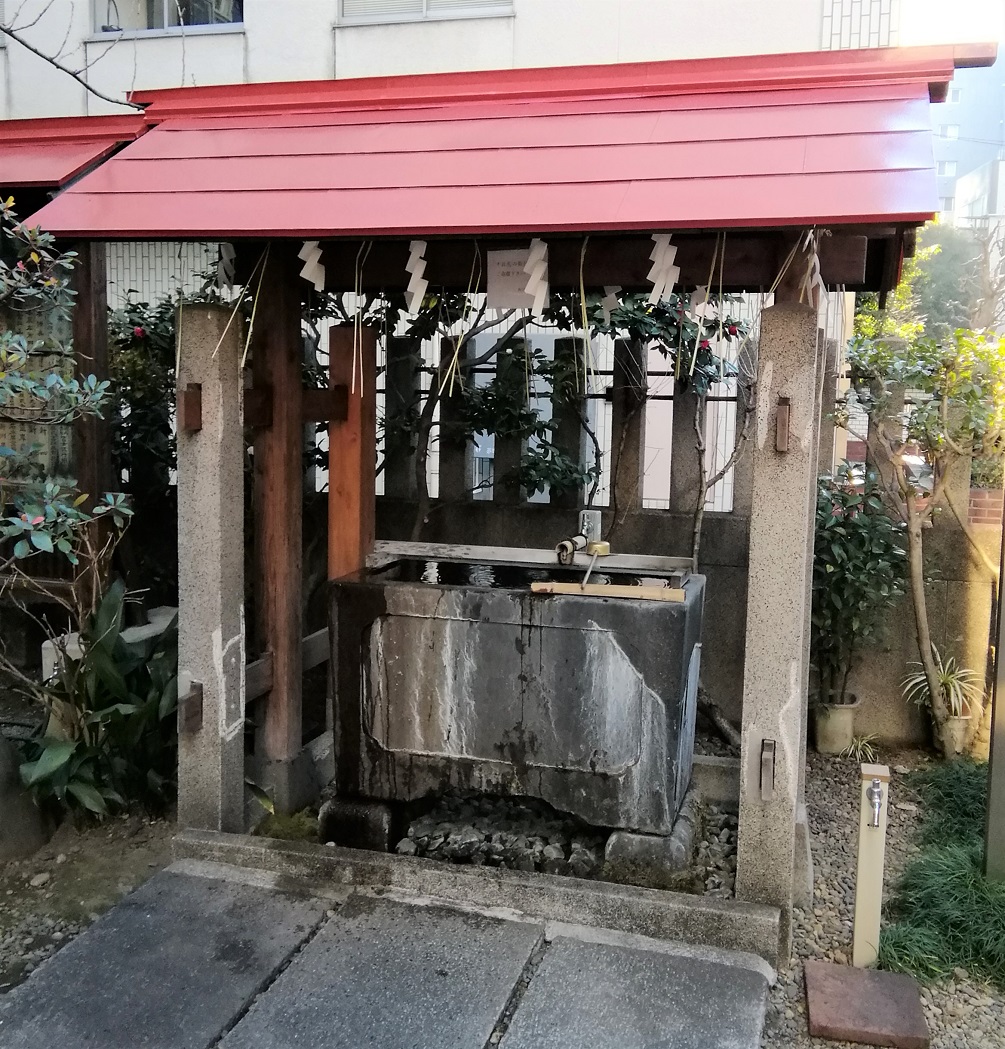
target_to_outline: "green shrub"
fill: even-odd
[[[23,743],[21,779],[43,803],[54,801],[71,811],[102,817],[112,808],[122,808],[135,801],[156,810],[171,796],[176,763],[177,627],[174,621],[160,635],[142,642],[127,643],[121,635],[125,586],[120,581],[112,584],[96,611],[80,632],[81,658],[62,657],[56,679],[47,688],[51,716],[45,733]]]
[[[886,512],[874,474],[868,474],[861,486],[854,480],[847,464],[833,477],[822,477],[818,483],[815,529],[811,631],[811,658],[818,675],[821,701],[831,703],[845,703],[848,679],[861,647],[878,639],[886,611],[905,593],[906,563],[902,525],[894,522]]]

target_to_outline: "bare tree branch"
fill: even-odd
[[[12,28],[12,26],[0,23],[0,32],[73,79],[83,86],[88,92],[105,101],[117,105],[128,107],[142,112],[145,108],[140,104],[111,97],[94,87],[77,71],[70,68],[25,40],[19,31]]]

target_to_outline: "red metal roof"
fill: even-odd
[[[148,129],[142,114],[121,116],[49,118],[0,122],[0,186],[12,188],[29,187],[60,187],[110,153],[121,143],[131,141]]]
[[[940,96],[956,65],[993,62],[994,47],[837,51],[726,59],[159,91],[140,96],[153,129],[80,181],[31,218],[56,234],[100,238],[411,236],[578,231],[761,227],[924,222],[937,208],[928,99]]]

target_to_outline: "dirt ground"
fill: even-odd
[[[150,819],[135,815],[113,819],[78,832],[69,821],[60,826],[47,846],[27,860],[0,865],[0,995],[24,979],[32,969],[99,916],[105,910],[170,862],[171,838],[175,829],[173,821]]]

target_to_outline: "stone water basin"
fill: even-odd
[[[543,565],[497,564],[402,558],[380,568],[331,583],[331,616],[335,697],[336,790],[339,797],[406,803],[456,789],[539,798],[598,827],[668,835],[690,781],[705,579],[698,574],[685,577],[682,602],[604,596],[600,593],[540,594],[530,591],[532,582],[582,582],[584,571]],[[601,567],[589,582],[649,587],[680,583],[669,572],[608,570]]]

